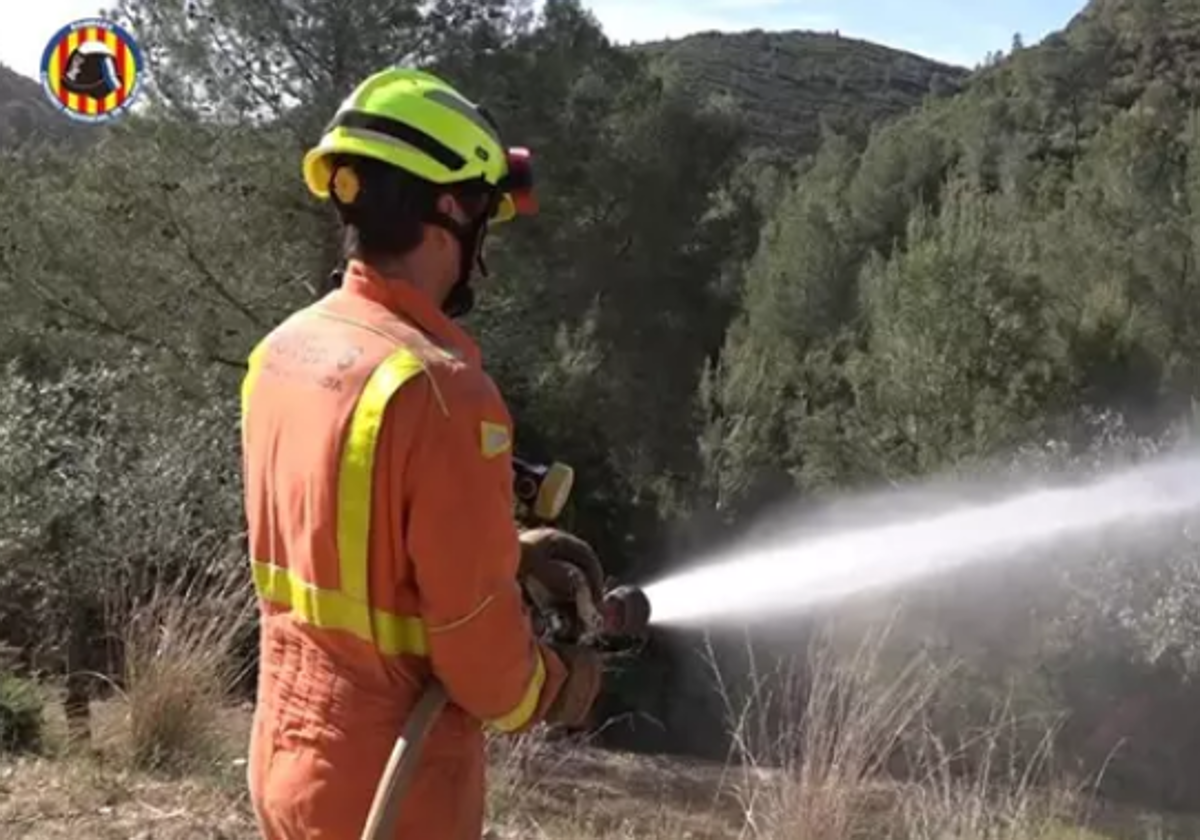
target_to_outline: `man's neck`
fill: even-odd
[[[440,308],[442,297],[438,288],[438,284],[430,279],[430,273],[419,265],[421,260],[410,256],[385,259],[365,264],[388,283],[403,283],[415,288],[429,298]]]

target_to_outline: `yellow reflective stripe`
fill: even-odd
[[[241,389],[241,404],[243,425],[248,409],[251,392],[260,372],[266,345],[265,341],[255,346],[248,358],[248,369],[243,378]]]
[[[368,554],[375,453],[386,405],[402,385],[424,370],[419,358],[404,347],[391,354],[372,372],[357,402],[344,442],[339,476],[337,517],[339,562],[339,589],[322,589],[304,580],[290,570],[265,561],[251,560],[255,588],[262,599],[293,612],[298,618],[318,628],[345,631],[375,646],[383,655],[428,655],[428,640],[422,619],[370,608]],[[243,422],[259,372],[266,341],[252,351],[241,389]]]
[[[389,402],[398,389],[424,369],[419,359],[408,348],[401,348],[393,353],[374,370],[357,402],[343,448],[338,487],[337,537],[339,557],[339,582],[342,596],[368,609],[368,554],[375,454],[384,413]]]
[[[536,660],[534,672],[522,698],[516,707],[502,717],[488,721],[490,727],[504,733],[516,731],[526,725],[534,715],[544,687],[546,678],[545,663],[539,650],[536,655]]]
[[[403,385],[425,370],[420,359],[405,347],[394,352],[373,371],[356,404],[343,447],[338,483],[337,536],[339,559],[339,589],[322,589],[306,581],[289,569],[259,560],[251,560],[254,583],[259,598],[289,611],[301,621],[321,629],[343,631],[371,644],[385,656],[411,655],[429,656],[429,642],[425,624],[419,617],[401,615],[369,607],[368,549],[375,456],[384,413],[390,400]],[[527,725],[536,711],[546,680],[546,667],[540,652],[536,653],[534,671],[519,703],[505,715],[487,722],[490,727],[501,732],[513,732]],[[242,386],[243,417],[247,412],[250,395],[259,373],[265,342],[253,350]],[[486,608],[491,599],[487,599],[467,618],[450,626],[460,626]]]
[[[397,345],[403,345],[403,341],[397,336],[388,331],[366,322],[340,315],[324,309],[313,309],[313,315],[357,327],[384,338]],[[447,405],[435,378],[430,376],[429,381],[442,413],[448,417],[449,413]],[[447,359],[455,359],[453,355],[443,348],[431,342],[432,348],[440,353]]]
[[[289,609],[304,622],[320,628],[345,631],[365,641],[372,642],[385,655],[403,655],[428,656],[428,641],[423,622],[419,618],[363,608],[360,602],[349,600],[343,592],[318,588],[300,578],[289,570],[269,563],[252,561],[254,583],[260,597],[282,608]]]

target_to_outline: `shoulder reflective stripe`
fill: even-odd
[[[546,668],[540,650],[535,653],[536,658],[534,672],[522,698],[515,708],[502,717],[488,721],[488,725],[495,730],[505,733],[516,731],[528,724],[535,712],[545,684],[546,676]]]
[[[360,602],[352,601],[339,591],[320,589],[301,579],[287,569],[264,562],[252,561],[255,588],[262,599],[290,611],[302,621],[322,629],[345,631],[365,641],[373,643],[382,654],[390,656],[403,655],[428,656],[428,643],[423,624],[418,618],[364,608]]]
[[[407,382],[425,370],[418,358],[404,347],[391,354],[372,373],[356,403],[343,448],[338,480],[338,511],[339,589],[320,589],[290,570],[263,560],[251,560],[253,579],[260,598],[290,611],[301,620],[318,628],[345,631],[375,646],[382,654],[428,656],[428,642],[423,622],[417,617],[396,614],[370,607],[368,580],[368,553],[375,452],[384,412],[390,399]],[[263,344],[250,355],[249,368],[242,385],[243,418],[260,368]]]
[[[254,347],[247,361],[247,371],[242,380],[241,393],[241,405],[243,420],[247,412],[251,393],[261,367],[263,357],[265,353],[266,341],[264,340]]]
[[[338,483],[337,534],[340,588],[345,597],[366,607],[369,603],[368,580],[368,554],[376,447],[386,407],[393,396],[404,384],[424,371],[421,361],[407,348],[401,348],[393,353],[374,370],[358,400],[344,441]]]

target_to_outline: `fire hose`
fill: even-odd
[[[630,586],[620,586],[606,593],[601,604],[595,604],[590,587],[580,570],[570,567],[576,574],[572,575],[573,601],[561,603],[539,581],[521,580],[525,599],[531,610],[535,632],[540,638],[582,644],[599,644],[608,639],[643,636],[649,621],[650,605],[641,589]],[[438,680],[432,680],[419,698],[395,743],[376,791],[360,840],[391,840],[402,802],[418,766],[421,747],[449,699],[445,689]],[[514,489],[518,519],[539,524],[550,524],[557,520],[570,497],[574,476],[573,470],[565,464],[536,465],[514,457]]]

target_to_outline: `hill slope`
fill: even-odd
[[[1066,28],[1063,35],[1066,40],[1085,50],[1089,47],[1106,47],[1111,51],[1105,58],[1107,73],[1098,75],[1099,80],[1107,83],[1108,91],[1097,89],[1092,94],[1115,93],[1130,103],[1154,82],[1194,96],[1200,92],[1200,5],[1193,0],[1093,0]]]
[[[725,356],[742,359],[743,372],[731,360],[726,411],[743,440],[773,440],[775,417],[788,417],[792,407],[755,402],[758,392],[737,393],[738,377],[751,382],[761,358],[833,358],[843,351],[830,337],[851,329],[869,346],[870,365],[859,359],[814,384],[812,368],[794,364],[796,394],[830,393],[828,406],[814,399],[803,408],[809,428],[800,433],[793,418],[777,434],[793,435],[797,460],[779,480],[786,488],[802,469],[833,482],[847,463],[881,464],[887,480],[981,452],[1042,433],[1031,431],[1086,404],[1120,411],[1148,422],[1199,391],[1200,369],[1190,348],[1200,348],[1192,239],[1193,188],[1200,169],[1200,135],[1190,115],[1200,101],[1200,7],[1194,0],[1095,0],[1059,32],[969,76],[960,94],[899,117],[859,154],[834,143],[824,148],[826,166],[797,187],[783,214],[789,218],[750,270],[743,328]],[[729,487],[743,487],[775,467],[746,445],[746,465],[729,469]],[[854,411],[861,411],[862,451],[846,455],[847,428]],[[1007,355],[971,340],[987,330],[1013,345]],[[1001,326],[993,318],[1004,306],[1024,313]],[[936,372],[961,391],[956,398],[929,378]],[[925,417],[927,439],[913,438],[913,417]],[[944,418],[982,418],[951,431]],[[964,291],[968,279],[981,283],[977,300]],[[878,401],[868,413],[857,396],[865,392]],[[743,431],[761,418],[761,438]],[[895,452],[880,455],[879,440],[890,440]],[[830,466],[820,461],[820,446],[828,445]],[[841,375],[857,377],[843,395]],[[988,297],[1003,289],[1003,307]],[[1003,335],[1024,323],[1027,334]],[[998,407],[982,407],[990,391]],[[900,367],[912,378],[901,384]]]
[[[965,93],[927,115],[914,115],[914,125],[941,125],[956,144],[978,132],[982,120],[993,122],[990,144],[1041,168],[1051,158],[1073,167],[1094,144],[1121,142],[1114,134],[1131,129],[1139,114],[1157,113],[1164,121],[1162,128],[1169,133],[1182,133],[1186,112],[1200,104],[1200,6],[1192,0],[1093,0],[1060,31],[1050,34],[1038,45],[1015,51],[1005,59],[971,76],[964,85]]]
[[[640,48],[655,53],[666,78],[698,97],[729,96],[746,114],[754,143],[800,154],[814,150],[819,140],[821,119],[838,128],[861,126],[904,113],[920,103],[928,93],[953,93],[970,71],[869,42],[831,34],[799,31],[767,32],[757,30],[743,33],[702,33],[676,40],[651,43]]]
[[[969,71],[868,42],[829,34],[797,31],[772,33],[753,31],[742,33],[704,33],[636,47],[654,53],[666,78],[699,98],[726,94],[746,113],[753,144],[798,154],[814,150],[820,137],[821,119],[840,128],[863,126],[909,111],[931,92],[954,92]],[[63,135],[70,127],[44,100],[37,84],[0,65],[0,145],[8,145],[37,133]]]
[[[67,135],[71,129],[71,122],[56,112],[45,99],[37,83],[0,64],[0,147],[9,146],[37,135],[60,138]]]

